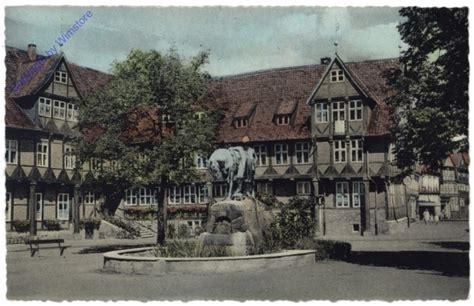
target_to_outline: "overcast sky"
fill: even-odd
[[[321,57],[334,55],[334,39],[339,42],[338,53],[344,61],[397,57],[399,53],[400,37],[396,28],[401,19],[396,8],[335,8],[313,7],[259,8],[228,8],[220,7],[188,8],[126,7],[33,7],[6,7],[6,45],[25,49],[28,43],[36,43],[39,53],[43,54],[55,44],[56,39],[79,19],[89,9],[94,15],[61,47],[69,61],[103,71],[109,71],[113,60],[123,60],[133,47],[145,50],[153,49],[163,52],[174,46],[183,57],[189,57],[201,50],[210,50],[210,62],[206,68],[214,77],[271,68],[319,63]]]

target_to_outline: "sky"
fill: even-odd
[[[344,61],[353,61],[397,57],[400,51],[399,46],[403,45],[396,27],[402,21],[397,8],[384,7],[370,8],[284,7],[206,7],[194,8],[172,7],[55,7],[28,6],[24,7],[7,7],[5,13],[5,23],[6,45],[23,49],[30,43],[36,44],[38,53],[43,54],[50,48],[58,45],[55,41],[89,10],[93,14],[61,48],[68,60],[80,65],[108,72],[114,60],[123,61],[132,49],[153,50],[165,52],[174,47],[179,54],[188,59],[200,51],[208,50],[210,54],[209,64],[204,69],[214,76],[223,76],[273,68],[320,63],[320,57],[333,57],[335,51],[334,40],[338,42],[337,52]]]

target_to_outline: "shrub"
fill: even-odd
[[[181,224],[180,226],[179,224],[177,238],[180,239],[185,239],[189,238],[190,234],[189,227],[185,224]]]
[[[269,251],[276,250],[281,248],[286,249],[293,249],[308,244],[307,240],[313,238],[315,229],[316,223],[312,215],[316,204],[316,197],[306,198],[294,197],[290,199],[288,204],[283,206],[279,215],[278,214],[268,228],[264,229],[264,236],[263,249]]]
[[[28,232],[30,228],[30,221],[28,220],[14,220],[13,222],[12,220],[12,225],[15,230],[15,231],[20,232]]]
[[[219,257],[234,256],[234,251],[233,253],[232,247],[226,246],[204,246],[200,240],[170,240],[172,241],[167,241],[165,246],[161,247],[156,247],[154,250],[153,255],[157,257],[171,257],[175,258],[198,257]]]
[[[55,220],[44,220],[43,222],[43,226],[49,231],[59,231],[61,229],[59,221]]]
[[[332,259],[341,260],[345,260],[349,259],[351,252],[351,244],[346,242],[331,240],[314,240],[313,246],[316,251],[316,260]]]
[[[166,233],[167,239],[175,239],[176,237],[176,229],[174,224],[168,224]]]
[[[98,230],[99,229],[101,224],[101,220],[99,219],[93,218],[89,218],[91,219],[85,219],[80,221],[80,229],[84,229],[86,226],[87,225],[91,224],[92,225],[94,229]]]
[[[283,203],[278,200],[274,195],[272,195],[257,193],[256,198],[258,200],[269,207],[278,208],[283,206]]]

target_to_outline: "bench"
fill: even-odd
[[[64,239],[33,239],[25,241],[25,245],[26,244],[30,246],[31,257],[33,257],[37,251],[39,255],[39,251],[40,247],[44,249],[53,248],[58,248],[60,252],[60,256],[62,256],[65,249],[69,247],[70,246],[65,246],[60,244],[64,243]]]

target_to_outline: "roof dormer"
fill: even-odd
[[[256,108],[256,103],[244,103],[239,106],[233,117],[233,121],[232,123],[235,128],[245,128],[249,126],[251,117],[253,116]]]
[[[294,115],[296,108],[297,104],[296,100],[282,100],[276,109],[273,120],[276,125],[291,125]]]

